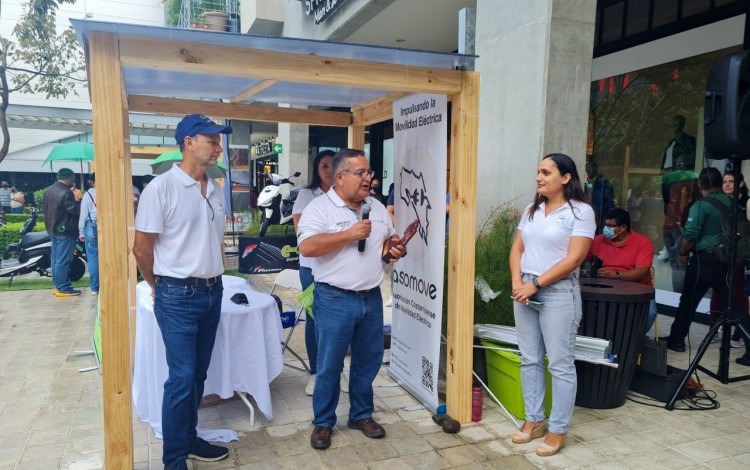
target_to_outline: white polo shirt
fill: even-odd
[[[521,272],[537,275],[541,275],[557,262],[565,258],[568,253],[569,244],[571,236],[580,236],[594,239],[596,227],[594,212],[590,205],[579,201],[571,201],[573,210],[567,202],[545,217],[545,203],[541,204],[534,215],[533,220],[529,221],[528,216],[532,203],[524,210],[518,228],[521,232],[524,249],[521,260]]]
[[[176,164],[167,172],[156,177],[144,190],[141,195],[135,222],[136,231],[158,234],[154,247],[154,274],[179,278],[195,277],[200,278],[208,278],[220,275],[224,272],[222,253],[225,220],[224,197],[221,188],[209,176],[205,198],[201,193],[200,184],[186,173]]]
[[[305,188],[299,191],[293,207],[292,214],[302,214],[303,211],[312,200],[324,194],[324,191],[318,187],[314,189]],[[301,267],[311,268],[312,260],[309,258],[299,254],[299,263]]]
[[[358,241],[352,242],[340,249],[312,259],[311,269],[316,282],[323,282],[342,289],[359,291],[377,287],[382,283],[384,276],[384,264],[381,259],[383,243],[395,233],[391,220],[383,204],[370,196],[365,199],[372,207],[369,218],[372,222],[372,230],[370,236],[366,239],[365,252],[358,252]],[[344,203],[332,187],[325,195],[313,199],[305,209],[300,220],[297,235],[299,243],[315,235],[340,232],[348,229],[359,220],[359,215]]]

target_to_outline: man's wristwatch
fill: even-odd
[[[615,274],[615,279],[617,280],[621,280],[621,273],[618,271],[616,271]]]
[[[537,289],[540,289],[541,287],[536,277],[534,277],[533,279],[532,277],[532,282]]]

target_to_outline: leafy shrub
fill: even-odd
[[[487,282],[493,291],[501,291],[500,295],[486,303],[481,299],[475,288],[474,295],[474,324],[494,324],[510,326],[514,326],[513,301],[510,297],[512,283],[509,262],[509,253],[520,217],[520,212],[512,201],[487,211],[477,231],[475,246],[475,277],[481,277]],[[444,276],[443,325],[444,333],[447,320],[447,272],[448,253],[446,248]]]
[[[19,223],[23,224],[31,215],[26,213],[24,214],[5,214],[7,224],[8,223]],[[37,226],[42,225],[44,221],[44,217],[42,214],[38,214],[37,221]]]
[[[511,201],[488,211],[481,225],[478,230],[475,248],[475,276],[483,278],[489,285],[493,291],[501,291],[500,295],[486,304],[475,290],[474,309],[474,324],[493,324],[514,326],[513,301],[510,297],[512,286],[511,274],[509,264],[509,255],[520,216],[520,212]]]

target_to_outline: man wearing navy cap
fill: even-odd
[[[51,238],[51,255],[50,264],[52,272],[52,277],[55,288],[52,294],[57,297],[68,297],[80,295],[81,291],[73,288],[69,276],[69,270],[74,254],[75,243],[78,237],[78,222],[80,207],[80,202],[76,199],[73,191],[71,190],[74,186],[74,172],[68,168],[61,168],[57,174],[57,181],[45,189],[42,200],[42,209],[45,216],[45,227]]]
[[[217,159],[222,153],[221,134],[231,134],[232,127],[217,124],[204,115],[193,114],[183,118],[177,127],[176,138],[183,155],[182,163],[175,164],[169,171],[153,179],[141,194],[136,220],[136,231],[133,251],[141,273],[152,289],[155,315],[164,340],[169,376],[164,385],[162,409],[163,461],[167,470],[187,470],[187,457],[205,461],[218,461],[228,456],[228,449],[210,444],[197,436],[198,407],[202,399],[204,386],[220,316],[223,289],[221,278],[223,271],[223,234],[225,219],[223,191],[207,174],[207,167],[216,165]]]

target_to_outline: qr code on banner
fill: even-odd
[[[422,385],[431,391],[433,391],[434,384],[433,383],[433,363],[423,356],[422,357]]]

